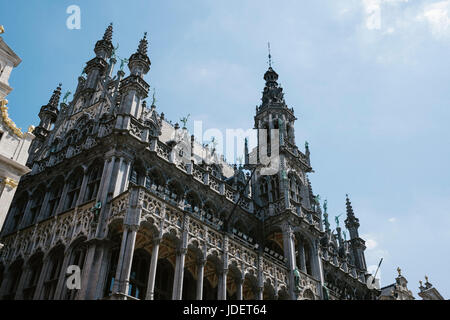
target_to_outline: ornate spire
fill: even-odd
[[[150,69],[151,62],[147,54],[148,48],[147,32],[145,32],[144,37],[140,40],[138,48],[136,53],[132,54],[129,60],[128,65],[132,75],[137,75],[143,77],[143,74],[147,74]]]
[[[54,108],[57,108],[59,103],[61,94],[61,89],[62,85],[63,84],[59,83],[58,87],[55,89],[49,101],[48,107],[49,106],[50,106]]]
[[[347,193],[346,196],[346,203],[347,217],[350,218],[355,218],[354,212],[350,201]]]
[[[109,26],[107,28],[104,34],[103,39],[105,41],[111,42],[112,41],[113,29],[113,23],[111,22]]]
[[[143,55],[147,55],[148,45],[147,36],[147,32],[145,32],[144,35],[143,39],[141,39],[138,47],[137,52]]]
[[[269,68],[272,68],[272,59],[270,47],[270,42],[268,42],[268,54],[269,62],[268,60],[269,64]]]
[[[112,53],[114,48],[112,43],[113,27],[112,22],[107,28],[105,31],[103,38],[96,43],[94,51],[99,59],[100,58],[101,58],[105,60],[110,57]]]

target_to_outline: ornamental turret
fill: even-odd
[[[61,93],[61,88],[62,84],[60,83],[58,87],[54,91],[49,101],[49,103],[41,107],[39,114],[40,121],[39,125],[35,128],[34,133],[38,139],[40,138],[42,139],[46,137],[51,130],[52,126],[55,122],[57,118],[59,112],[58,107],[59,102]]]
[[[346,204],[347,218],[345,221],[345,227],[349,230],[350,236],[350,246],[356,266],[361,270],[367,271],[367,269],[364,252],[366,248],[364,240],[359,237],[358,229],[360,225],[358,219],[355,215],[350,201],[348,195],[346,195]]]

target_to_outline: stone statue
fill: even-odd
[[[187,117],[184,117],[180,119],[180,122],[184,123],[183,124],[183,129],[186,129],[186,125],[190,116],[190,114],[188,114]]]
[[[324,213],[327,213],[327,199],[325,199],[324,202],[323,206],[324,210]]]
[[[316,195],[314,198],[314,202],[318,205],[320,205],[320,195]]]
[[[112,53],[111,56],[112,59],[116,59],[116,53],[119,47],[119,43],[118,42],[116,47],[113,47]]]
[[[301,277],[299,269],[296,267],[294,271],[294,291],[298,293],[301,291],[300,281]]]
[[[127,62],[128,63],[129,60],[127,58],[123,58],[123,59],[119,57],[119,59],[121,62],[120,67],[120,71],[123,71],[124,66]]]
[[[335,216],[335,221],[338,228],[339,226],[339,217],[343,215],[344,214],[339,214],[341,215]]]
[[[63,98],[63,103],[66,104],[67,102],[67,100],[71,93],[70,91],[67,91]]]

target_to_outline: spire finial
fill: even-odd
[[[397,269],[397,271],[399,275],[400,277],[401,275],[401,271],[402,271],[399,266]]]
[[[145,55],[147,55],[148,42],[147,39],[147,31],[146,33],[145,31],[144,36],[140,41],[139,46],[137,51],[142,54]]]
[[[269,65],[270,69],[272,66],[272,58],[271,53],[270,42],[268,42],[268,51]]]
[[[54,91],[49,101],[49,105],[53,106],[53,107],[57,108],[57,107],[59,103],[61,92],[62,83],[59,83],[57,88]]]
[[[105,41],[111,42],[112,41],[113,29],[113,23],[111,22],[105,31],[103,38],[104,42]]]

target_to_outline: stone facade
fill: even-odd
[[[412,293],[407,286],[408,281],[406,279],[401,273],[401,268],[397,268],[398,276],[395,280],[397,280],[392,284],[381,288],[381,293],[379,297],[380,300],[413,300],[415,299]]]
[[[247,143],[245,165],[229,165],[210,148],[198,144],[193,136],[180,140],[175,136],[188,134],[185,129],[166,121],[163,113],[158,113],[154,104],[147,108],[146,100],[150,86],[143,78],[150,70],[146,36],[140,41],[137,51],[128,59],[129,76],[121,69],[113,76],[116,60],[113,53],[111,24],[95,46],[95,57],[87,63],[71,102],[59,104],[61,88],[56,89],[49,102],[40,112],[41,123],[36,128],[28,164],[33,170],[21,180],[1,236],[5,246],[0,255],[0,298],[5,299],[189,299],[197,300],[256,299],[375,299],[380,292],[365,285],[368,275],[364,255],[365,245],[358,233],[359,223],[348,198],[345,225],[350,231],[350,240],[343,239],[340,227],[335,234],[330,228],[326,206],[323,213],[307,176],[312,172],[309,147],[303,152],[295,145],[294,110],[286,105],[276,72],[270,67],[264,76],[266,82],[261,105],[256,108],[255,129],[260,129],[258,148],[249,152]],[[66,270],[69,265],[81,266],[81,290],[69,290],[66,285]],[[280,154],[275,160],[280,168],[267,174],[268,167],[252,163],[267,151]],[[206,154],[211,161],[201,161]],[[262,147],[267,140],[270,146]]]
[[[9,78],[12,70],[20,64],[21,60],[14,52],[4,41],[0,36],[0,108],[1,112],[0,119],[0,228],[2,227],[19,181],[22,176],[31,170],[25,166],[28,156],[28,151],[34,136],[31,132],[31,127],[28,132],[24,133],[19,129],[9,117],[6,96],[10,93],[12,89],[9,85]],[[0,27],[1,34],[5,30]]]

